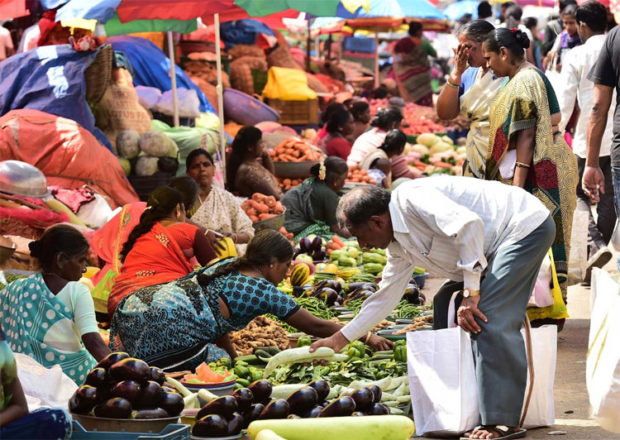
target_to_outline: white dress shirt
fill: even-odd
[[[561,115],[560,130],[564,131],[574,109],[575,101],[579,104],[580,112],[576,127],[572,144],[573,152],[581,158],[586,158],[587,126],[593,103],[594,83],[587,78],[588,74],[597,61],[600,51],[604,44],[605,35],[593,35],[583,45],[576,47],[569,52],[563,54],[561,77],[562,90],[557,94],[560,105]],[[609,156],[613,133],[613,110],[608,115],[607,125],[601,143],[600,156]],[[615,90],[613,99],[615,102]]]
[[[468,177],[436,176],[424,179],[417,179],[402,184],[392,192],[389,208],[394,238],[387,250],[388,259],[378,291],[365,301],[359,314],[341,331],[350,342],[363,336],[390,313],[399,302],[416,266],[423,266],[431,273],[456,281],[463,281],[466,289],[479,290],[481,276],[499,249],[523,239],[543,223],[550,214],[548,209],[534,196],[520,188],[493,181],[486,181]]]

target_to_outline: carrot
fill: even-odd
[[[264,213],[268,213],[270,211],[270,207],[263,203],[257,203],[256,206],[256,211],[260,214]]]
[[[258,220],[266,220],[272,218],[276,216],[275,214],[265,213],[261,213],[263,214],[259,214],[258,218],[260,219]]]
[[[259,221],[259,218],[255,215],[249,215],[249,217],[253,224],[254,223],[255,223]]]
[[[335,234],[332,238],[332,242],[336,244],[344,246],[344,242],[336,235]]]
[[[437,167],[440,168],[452,168],[452,165],[446,162],[438,161],[434,161],[432,165]]]

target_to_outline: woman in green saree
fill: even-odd
[[[491,32],[483,44],[484,58],[497,77],[509,76],[509,81],[497,96],[491,107],[490,116],[490,141],[487,155],[486,180],[498,180],[521,187],[539,198],[549,209],[556,223],[556,237],[552,247],[553,256],[563,296],[566,300],[567,278],[567,263],[570,247],[570,239],[573,213],[576,205],[577,167],[575,158],[560,132],[556,131],[555,126],[559,122],[552,117],[549,103],[557,100],[544,74],[524,59],[524,51],[530,43],[526,35],[521,31],[514,29],[498,28]]]

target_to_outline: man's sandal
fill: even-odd
[[[484,426],[480,425],[482,426],[478,426],[471,431],[460,437],[460,440],[473,440],[469,436],[473,431],[478,430],[486,430],[490,432],[496,432],[500,435],[498,437],[494,437],[490,440],[506,440],[522,438],[526,437],[526,430],[522,428],[514,428],[498,426]]]

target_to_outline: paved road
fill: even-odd
[[[611,433],[602,429],[590,416],[590,409],[585,380],[585,368],[590,320],[590,288],[578,285],[569,287],[568,298],[568,309],[570,317],[567,321],[563,330],[558,337],[558,355],[554,390],[556,422],[552,427],[533,429],[528,432],[527,439],[568,440],[609,440],[620,439],[620,435]],[[430,300],[442,281],[438,279],[428,279],[428,287],[423,290]],[[605,267],[611,272],[615,272],[615,259]]]

